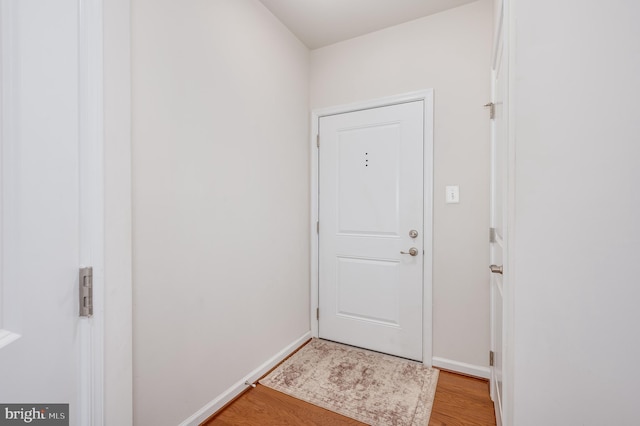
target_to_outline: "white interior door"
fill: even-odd
[[[423,330],[424,194],[424,101],[405,103],[321,117],[319,121],[320,146],[319,151],[319,337],[416,360],[423,360]]]
[[[491,394],[495,407],[496,418],[498,426],[502,425],[503,413],[502,407],[503,397],[503,376],[504,366],[503,362],[504,334],[503,320],[505,316],[505,306],[503,302],[504,288],[505,283],[503,271],[507,254],[506,248],[508,227],[507,226],[507,173],[508,155],[507,150],[506,89],[507,85],[506,64],[506,55],[504,51],[504,33],[503,22],[504,10],[502,0],[496,0],[496,26],[494,45],[494,58],[492,74],[493,78],[492,84],[493,96],[492,151],[491,176],[491,229],[490,256],[491,268],[490,278],[491,292],[491,327],[493,362],[491,369]]]
[[[25,410],[44,404],[69,404],[69,425],[94,425],[95,411],[100,409],[100,402],[92,399],[94,383],[100,384],[100,374],[93,376],[93,361],[98,355],[100,335],[91,335],[96,319],[79,319],[79,268],[82,263],[98,266],[101,253],[100,226],[92,212],[95,207],[99,208],[100,191],[92,184],[99,179],[99,161],[92,163],[91,158],[100,158],[100,153],[91,151],[93,145],[86,138],[93,119],[85,92],[97,92],[97,86],[92,86],[81,58],[89,43],[82,36],[83,14],[91,10],[85,2],[76,0],[0,0],[1,37],[1,154],[1,239],[2,245],[0,287],[0,404],[25,403]],[[97,267],[93,276],[99,278],[101,271]],[[57,414],[46,410],[44,415]]]

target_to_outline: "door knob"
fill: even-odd
[[[492,273],[503,274],[503,265],[497,266],[499,265],[490,265],[490,270]]]
[[[406,252],[402,251],[399,253],[404,254],[408,254],[412,256],[417,256],[418,252],[418,249],[414,247],[413,247],[409,249],[409,252]]]

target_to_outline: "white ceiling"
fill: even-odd
[[[436,13],[475,1],[476,0],[259,0],[280,20],[311,50],[365,34],[371,32]]]

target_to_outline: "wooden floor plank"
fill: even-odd
[[[237,426],[264,425],[279,425],[286,426],[290,425],[311,426],[355,426],[364,424],[322,408],[305,402],[258,384],[255,388],[249,390],[215,417],[202,425]]]
[[[490,398],[488,381],[444,371],[440,371],[430,423],[431,426],[495,426],[496,423],[493,404]]]
[[[249,390],[202,425],[231,426],[276,425],[283,426],[362,426],[362,423],[289,396],[258,384],[257,387]],[[430,426],[496,426],[492,402],[489,396],[489,386],[487,381],[444,371],[441,370],[439,378],[430,422]]]

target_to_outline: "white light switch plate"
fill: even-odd
[[[459,203],[459,186],[455,185],[457,186],[446,186],[446,200],[445,198],[446,203]]]

